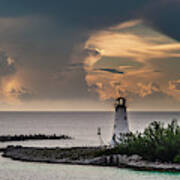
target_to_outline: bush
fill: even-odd
[[[172,162],[180,163],[180,127],[177,122],[178,121],[174,120],[165,128],[163,123],[157,122],[153,122],[145,129],[143,133],[130,133],[123,136],[121,136],[121,144],[117,146],[113,149],[109,151],[114,152],[121,154],[126,154],[128,155],[137,154],[141,156],[145,159],[151,161]]]
[[[180,163],[180,154],[176,155],[173,161],[175,163]]]

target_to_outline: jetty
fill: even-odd
[[[120,154],[100,155],[103,151],[103,149],[98,147],[84,147],[62,148],[39,148],[31,147],[13,146],[9,146],[1,151],[3,151],[2,157],[11,158],[12,160],[16,160],[28,162],[54,163],[59,164],[67,164],[82,165],[105,166],[110,166],[120,168],[128,168],[136,170],[158,171],[165,172],[180,172],[180,164],[170,163],[163,163],[158,161],[154,162],[151,162],[143,159],[141,156],[137,155],[131,155],[129,156]],[[108,147],[104,147],[105,150]]]
[[[15,136],[10,135],[6,135],[0,136],[0,142],[4,142],[19,141],[35,140],[58,140],[65,139],[63,140],[68,139],[72,139],[72,137],[65,135],[55,135],[57,134],[49,135],[40,134],[36,134],[34,135],[13,135]]]

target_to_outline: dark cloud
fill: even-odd
[[[99,56],[100,54],[98,50],[94,49],[95,48],[90,46],[89,48],[84,49],[82,53],[81,54],[85,56],[83,57],[90,56]]]
[[[105,68],[101,68],[99,69],[95,69],[95,71],[103,71],[111,73],[120,74],[124,74],[124,72],[116,70],[117,69]]]
[[[84,69],[83,68],[83,63],[72,63],[68,65],[66,69],[66,71],[80,70]]]
[[[128,18],[133,18],[135,14],[134,13],[136,10],[141,8],[145,4],[151,0],[137,0],[131,1],[133,0],[119,1],[114,0],[112,1],[107,0],[99,1],[94,0],[88,1],[80,0],[74,1],[64,0],[58,1],[60,0],[54,0],[52,3],[48,0],[34,0],[30,1],[26,0],[13,1],[9,0],[1,0],[0,16],[6,16],[4,17],[15,16],[20,16],[36,14],[39,15],[44,14],[58,19],[68,25],[69,24],[77,26],[82,26],[85,28],[93,27],[94,28],[98,28],[104,26],[108,26],[118,22],[122,20],[126,20]]]
[[[169,89],[176,91],[178,91],[179,93],[180,89],[180,80],[172,80],[174,81],[169,81]]]
[[[120,1],[112,0],[113,1],[106,0],[100,1],[93,0],[89,1],[79,0],[75,1],[61,0],[54,0],[51,2],[48,0],[20,0],[16,1],[6,0],[0,0],[1,4],[0,11],[0,17],[17,17],[21,16],[42,15],[48,16],[53,18],[57,23],[59,22],[70,28],[77,27],[81,29],[92,30],[101,28],[113,25],[130,19],[141,18],[145,19],[148,24],[152,25],[161,31],[176,39],[180,40],[180,33],[179,35],[180,27],[179,22],[180,10],[180,4],[179,0],[158,0],[154,1],[150,0],[125,0],[127,1],[119,0]]]
[[[31,91],[24,87],[22,87],[18,89],[12,88],[14,89],[10,89],[12,90],[8,93],[12,96],[14,96],[21,100],[26,101],[27,100],[31,100],[33,97],[33,93]]]
[[[66,74],[68,73],[68,74],[74,71],[77,71],[75,72],[79,71],[83,71],[83,63],[72,63],[68,64],[65,68],[61,68],[57,71],[53,73],[53,77],[51,78],[58,80],[59,78],[59,80],[63,78],[65,78]]]
[[[180,1],[178,0],[160,0],[156,1],[151,1],[151,2],[146,4],[143,11],[140,13],[141,15],[146,21],[150,26],[152,26],[158,30],[175,39],[180,40],[180,25],[179,21],[180,13]]]
[[[112,26],[120,23],[126,21],[139,18],[143,20],[149,25],[180,41],[180,27],[179,22],[180,12],[179,1],[175,0],[158,0],[154,1],[150,0],[111,0],[93,0],[89,1],[81,0],[72,1],[68,0],[20,0],[16,1],[10,0],[0,0],[0,20],[5,19],[4,24],[0,21],[0,47],[5,48],[13,57],[17,57],[20,68],[24,71],[25,76],[22,78],[24,83],[23,87],[32,87],[38,93],[35,95],[27,89],[23,88],[19,90],[13,89],[11,93],[19,97],[19,99],[26,100],[36,99],[40,100],[45,99],[51,100],[66,99],[86,99],[98,96],[89,93],[87,85],[84,79],[85,75],[83,68],[82,60],[88,56],[100,56],[100,52],[92,47],[81,52],[85,42],[94,31]],[[16,67],[14,63],[9,64],[7,60],[8,58],[6,54],[0,55],[0,75],[4,76],[12,74],[16,72]],[[100,68],[96,70],[112,73],[121,74],[125,73],[115,69],[107,68]],[[3,26],[8,26],[3,31]],[[74,49],[77,46],[80,50]]]
[[[180,91],[180,82],[179,82],[175,84],[175,86],[176,90]]]
[[[2,51],[0,51],[0,75],[1,77],[4,76],[10,75],[15,73],[16,72],[16,68],[14,62],[14,60],[9,57],[8,57],[6,53]]]
[[[164,71],[158,70],[154,70],[155,73],[160,73]]]

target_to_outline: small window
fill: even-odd
[[[127,116],[125,116],[124,119],[127,120]]]

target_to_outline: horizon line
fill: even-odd
[[[114,112],[114,110],[90,110],[92,109],[88,110],[56,110],[48,109],[46,110],[0,110],[0,112]],[[135,109],[130,109],[126,111],[131,112],[180,112],[180,108],[179,110],[177,109],[160,109],[156,110],[158,109],[154,110],[153,109],[147,110],[145,109],[141,110],[137,109],[139,110]]]

